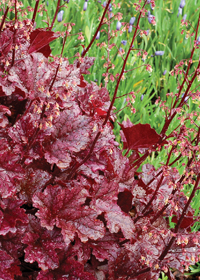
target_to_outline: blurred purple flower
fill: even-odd
[[[164,55],[164,51],[155,51],[155,56],[160,56]]]
[[[63,16],[64,12],[62,9],[57,15],[57,21],[60,22],[63,20]]]
[[[100,37],[100,31],[98,31],[96,38],[97,41]]]
[[[178,11],[177,17],[179,17],[179,15],[182,15],[182,7],[181,9],[179,6]]]
[[[167,72],[167,70],[164,70],[163,74],[164,76]]]
[[[112,4],[109,4],[109,10],[111,13],[112,9]]]
[[[149,30],[150,29],[146,30],[147,34],[148,37],[149,33]]]
[[[179,7],[182,8],[185,6],[185,0],[181,0],[180,5]]]
[[[49,6],[49,2],[47,1],[46,0],[46,5]]]
[[[127,44],[127,40],[122,40],[121,43],[122,44],[125,46]]]
[[[120,30],[121,26],[121,22],[119,20],[116,25],[116,29],[119,30]]]
[[[148,11],[148,20],[151,25],[153,18],[154,20],[154,16],[150,14],[150,11]]]
[[[112,18],[113,17],[113,13],[110,13],[109,18]]]
[[[184,22],[185,21],[187,16],[187,15],[186,13],[183,17]]]
[[[104,1],[103,6],[106,7],[106,3],[107,5],[106,1]]]
[[[63,0],[68,3],[69,3],[69,0]]]
[[[87,9],[87,2],[85,2],[83,6],[83,11],[86,11]]]
[[[132,25],[130,25],[128,31],[128,33],[131,33],[132,31]]]
[[[144,94],[142,94],[140,100],[141,98],[141,102],[143,100],[144,96]]]
[[[135,17],[131,17],[129,24],[132,25],[134,24],[136,18]]]
[[[199,45],[200,45],[200,35],[197,39],[196,44]]]

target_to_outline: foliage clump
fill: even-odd
[[[191,84],[199,72],[197,67],[191,80],[188,74],[184,81],[189,87],[180,101],[181,89],[172,108],[166,116],[165,125],[159,135],[149,124],[133,124],[128,120],[120,124],[123,147],[129,157],[123,156],[113,133],[113,122],[116,116],[112,110],[119,84],[125,70],[126,60],[118,80],[113,98],[111,102],[107,89],[85,81],[83,75],[87,75],[95,59],[81,55],[70,65],[68,58],[52,56],[49,44],[59,36],[50,29],[35,29],[33,20],[17,20],[17,12],[15,0],[15,20],[6,22],[4,17],[0,29],[0,154],[0,278],[7,280],[16,279],[81,279],[85,280],[102,279],[157,279],[162,269],[170,279],[175,279],[170,268],[175,268],[182,271],[198,261],[200,234],[191,232],[191,226],[195,223],[194,210],[189,206],[199,187],[199,146],[200,130],[198,126],[192,129],[189,136],[183,118],[179,118],[181,124],[168,136],[167,131],[171,122],[184,104],[185,99],[190,93]],[[144,164],[140,173],[138,169],[152,151],[158,152],[163,149],[169,150],[167,160],[157,171],[151,164]],[[184,174],[180,175],[170,159],[173,153],[177,154],[176,162],[182,155],[188,158]],[[183,188],[185,184],[192,184],[192,190],[189,198],[184,195]],[[139,16],[136,28],[138,28],[141,15],[147,12],[138,5]],[[175,224],[174,229],[170,228],[170,218]],[[165,104],[160,105],[167,111]],[[192,119],[195,115],[187,117]]]

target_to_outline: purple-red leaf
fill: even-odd
[[[58,186],[49,186],[45,189],[44,193],[38,193],[33,196],[33,205],[40,210],[36,213],[37,217],[41,219],[41,225],[47,229],[52,230],[55,224],[59,228],[61,228],[64,239],[67,245],[74,240],[75,233],[77,233],[82,242],[86,242],[89,238],[95,240],[104,236],[105,230],[103,223],[96,217],[102,212],[91,209],[87,206],[83,206],[84,203],[89,193],[85,190],[80,188],[78,183],[73,187],[69,186],[69,189]]]
[[[15,276],[21,275],[21,273],[19,265],[20,264],[19,261],[15,261],[11,255],[10,255],[5,251],[1,249],[0,250],[0,279],[7,280],[11,280],[15,279]]]
[[[110,232],[112,233],[116,233],[120,230],[121,230],[125,238],[130,239],[132,239],[134,235],[135,229],[134,223],[129,215],[123,212],[122,211],[118,205],[114,203],[105,202],[101,200],[97,200],[96,203],[96,207],[101,211],[105,213],[105,218],[107,222],[107,226]]]
[[[57,119],[53,122],[53,126],[51,130],[52,132],[51,136],[47,136],[43,144],[45,152],[45,159],[51,164],[55,163],[60,169],[66,168],[70,165],[72,153],[77,153],[85,149],[90,141],[92,136],[93,130],[93,123],[91,123],[91,119],[89,117],[80,115],[80,109],[76,106],[69,109],[64,110]]]
[[[8,198],[10,199],[6,199],[0,200],[0,233],[1,235],[5,235],[9,232],[15,233],[17,230],[17,226],[16,228],[17,221],[19,221],[24,224],[28,223],[27,216],[25,213],[24,209],[21,209],[20,207],[23,203],[23,201],[12,198]]]
[[[160,135],[148,124],[139,124],[128,126],[121,124],[120,125],[124,134],[125,138],[123,141],[124,147],[123,146],[124,149],[135,150],[142,148],[150,148],[154,145],[158,143],[160,139]]]
[[[0,127],[4,127],[3,128],[7,126],[5,125],[8,125],[9,121],[8,123],[8,118],[5,116],[6,114],[10,116],[11,116],[11,112],[6,106],[0,105]]]
[[[37,278],[37,280],[60,280],[64,279],[73,280],[79,280],[77,279],[84,280],[96,280],[96,279],[91,273],[85,272],[84,273],[84,268],[82,264],[74,260],[70,260],[70,259],[66,261],[59,267],[59,268],[53,271],[47,272],[40,272]]]
[[[130,210],[132,206],[132,200],[133,196],[131,192],[129,190],[125,189],[124,191],[119,193],[118,195],[118,199],[117,203],[120,208],[126,213],[128,213]]]
[[[33,216],[29,215],[29,223],[27,232],[22,240],[24,244],[26,244],[29,246],[25,250],[25,261],[32,263],[37,261],[40,268],[44,271],[51,269],[55,269],[59,267],[59,254],[58,256],[59,249],[63,249],[67,246],[64,243],[63,237],[59,229],[54,229],[51,231],[46,230],[46,229],[41,227],[39,223],[38,219],[34,218]]]
[[[30,36],[30,46],[28,50],[29,55],[30,54],[35,52],[39,52],[43,53],[44,56],[47,57],[50,55],[51,51],[49,45],[49,43],[56,39],[58,36],[57,34],[51,31],[48,31],[40,29],[37,29],[33,31]]]

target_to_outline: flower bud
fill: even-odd
[[[136,18],[135,17],[131,17],[129,24],[132,25],[134,24]]]
[[[167,70],[164,70],[163,74],[164,76],[167,72]]]
[[[140,100],[142,101],[144,97],[144,94],[142,94]]]
[[[181,0],[179,8],[180,6],[181,10],[185,5],[185,0]]]
[[[128,33],[131,33],[132,31],[132,25],[130,25],[128,31]]]
[[[182,7],[181,9],[179,6],[178,11],[177,17],[179,17],[179,15],[182,15]]]
[[[153,15],[150,14],[150,11],[148,14],[148,21],[151,25],[153,19]]]
[[[116,25],[116,30],[120,30],[121,26],[121,22],[119,20]]]
[[[127,40],[122,40],[121,43],[122,44],[125,46],[127,44]]]
[[[87,9],[87,2],[85,2],[83,6],[83,11],[86,11]]]
[[[100,37],[100,31],[98,31],[96,38],[97,41]]]
[[[60,22],[63,20],[63,16],[64,12],[62,9],[57,15],[57,21]]]
[[[185,21],[187,16],[187,15],[186,13],[183,17],[184,22]]]
[[[164,51],[156,51],[155,54],[155,56],[160,56],[164,55]]]
[[[111,18],[113,17],[113,13],[111,11],[109,16],[108,14],[109,18]]]
[[[200,35],[197,39],[196,44],[199,45],[200,45]]]

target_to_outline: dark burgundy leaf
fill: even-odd
[[[99,116],[100,116],[104,117],[109,108],[110,102],[109,94],[106,88],[103,88],[99,89],[99,88],[93,81],[91,84],[87,84],[87,87],[83,88],[79,90],[78,97],[80,102],[80,106],[83,111],[90,115]],[[101,98],[98,97],[102,96],[101,97]]]
[[[49,53],[49,47],[47,48],[44,47],[49,46],[49,43],[58,38],[58,35],[52,31],[49,31],[41,29],[37,29],[32,32],[31,31],[30,40],[30,46],[28,50],[29,55],[30,54],[35,52],[39,52],[43,53],[44,56],[48,57],[51,51],[51,49]]]
[[[103,223],[96,218],[101,212],[91,208],[87,206],[82,206],[89,195],[87,191],[78,187],[78,182],[75,187],[69,187],[69,189],[63,188],[59,186],[49,186],[45,189],[44,193],[38,193],[33,196],[33,205],[40,210],[36,213],[37,217],[41,219],[41,225],[52,231],[54,225],[62,229],[62,233],[66,244],[68,244],[73,241],[76,233],[77,233],[82,242],[86,242],[89,238],[95,240],[104,236],[105,230]]]
[[[154,129],[153,130],[149,124],[139,124],[126,126],[122,124],[119,124],[121,127],[125,137],[125,140],[123,140],[124,148],[124,149],[135,150],[139,149],[140,148],[150,148],[154,145],[157,144],[160,139],[160,135],[158,135],[156,131]]]
[[[0,245],[2,249],[9,253],[9,254],[13,259],[18,260],[18,258],[23,256],[24,252],[25,245],[21,242],[22,238],[23,237],[27,226],[26,224],[22,225],[17,224],[17,231],[13,232],[15,233],[9,232],[5,235],[1,235],[0,238]]]
[[[194,213],[190,211],[189,210],[186,216],[187,217],[184,217],[180,225],[180,228],[185,229],[191,230],[190,229],[190,228],[194,223]],[[177,223],[177,220],[178,222],[177,216],[173,216],[172,221],[173,223]]]
[[[23,238],[22,243],[29,245],[25,250],[25,261],[32,263],[36,260],[41,270],[45,271],[49,269],[55,269],[59,267],[59,249],[64,249],[66,246],[64,242],[63,237],[59,229],[54,229],[50,231],[46,230],[46,229],[41,227],[39,221],[35,218],[29,214],[29,224],[27,232]]]
[[[11,255],[10,255],[5,251],[1,249],[0,250],[0,279],[7,280],[13,280],[15,276],[21,275],[21,273],[19,265],[20,264],[19,261],[15,261],[12,257]]]
[[[27,216],[25,213],[24,209],[21,209],[20,206],[23,205],[23,201],[13,198],[9,198],[7,199],[1,199],[0,202],[0,233],[1,235],[5,235],[9,232],[15,233],[17,230],[17,221],[19,221],[24,224],[28,223]]]
[[[23,200],[25,202],[29,204],[32,204],[32,199],[33,195],[37,192],[42,191],[46,183],[50,180],[51,176],[49,173],[42,170],[37,169],[35,170],[32,168],[30,168],[26,170],[26,173],[23,179],[23,180],[20,181],[20,189],[19,198]]]
[[[72,107],[68,110],[64,110],[60,115],[53,123],[52,132],[51,136],[47,136],[44,140],[43,145],[45,152],[45,157],[47,161],[51,164],[55,164],[61,169],[69,167],[73,153],[77,153],[85,149],[90,142],[92,137],[94,125],[89,117],[79,115],[81,110],[77,107]]]
[[[132,206],[132,200],[133,196],[131,192],[129,190],[125,189],[124,191],[119,193],[118,195],[118,199],[117,203],[120,208],[126,213],[128,213],[130,210]]]
[[[79,280],[77,279],[84,280],[96,280],[96,278],[91,274],[87,272],[84,272],[84,268],[82,264],[74,260],[70,260],[70,259],[64,262],[59,268],[53,271],[49,272],[40,272],[38,275],[37,280],[61,280],[65,279],[72,280]]]
[[[87,241],[89,242],[83,243],[81,242],[79,238],[75,238],[75,244],[72,248],[71,252],[73,257],[77,257],[77,260],[85,264],[91,256],[92,253],[98,261],[101,262],[108,260],[108,261],[113,260],[117,257],[119,247],[120,247],[118,242],[119,242],[118,238],[113,234],[112,234],[108,231],[107,231],[104,237],[94,241],[92,240]]]
[[[80,85],[79,83],[78,87],[84,88],[88,85],[84,82],[84,79],[82,75],[80,75]]]
[[[104,215],[107,222],[107,226],[109,230],[111,233],[115,233],[119,232],[120,229],[126,239],[132,239],[134,236],[135,231],[135,227],[133,221],[129,215],[123,212],[122,211],[120,207],[115,203],[109,202],[105,202],[100,199],[96,201],[96,206],[100,211],[105,213]]]

